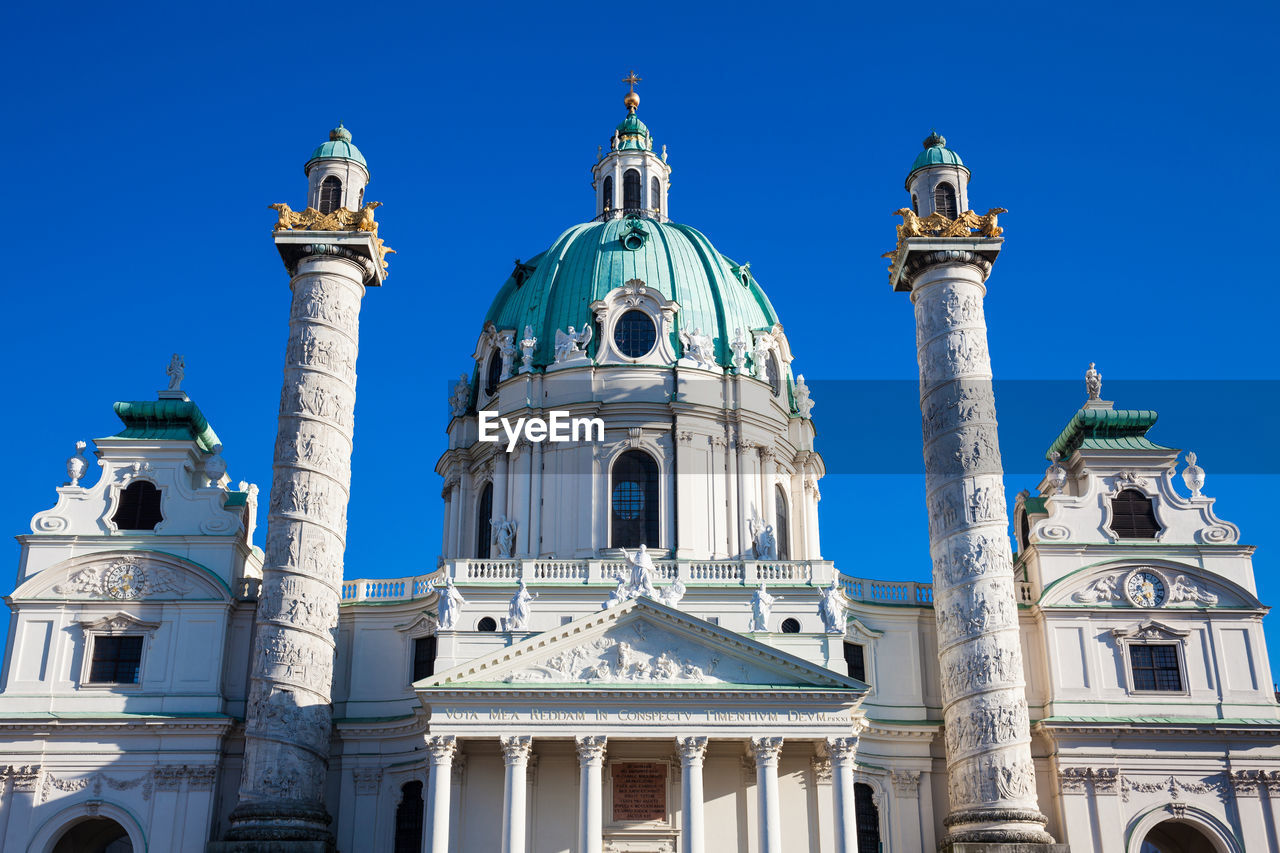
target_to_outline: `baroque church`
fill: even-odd
[[[388,275],[365,159],[342,126],[308,158],[305,205],[277,204],[273,237],[293,292],[263,549],[254,545],[261,496],[255,485],[230,479],[211,417],[183,392],[180,356],[157,399],[116,402],[119,431],[76,447],[52,508],[40,501],[21,546],[0,694],[0,849],[15,852],[672,853],[974,853],[1249,853],[1280,849],[1280,728],[1249,547],[1218,513],[1194,456],[1156,442],[1156,412],[1109,403],[1093,366],[1058,435],[1044,436],[1048,471],[1006,505],[983,302],[1004,238],[997,207],[982,215],[969,209],[969,170],[941,136],[931,134],[909,168],[885,295],[914,315],[929,540],[903,550],[904,559],[931,559],[933,584],[854,577],[819,537],[821,457],[809,387],[791,365],[807,342],[791,339],[752,270],[720,253],[702,232],[671,218],[668,157],[639,116],[633,73],[624,117],[598,155],[583,218],[498,286],[441,420],[446,446],[436,465],[445,511],[440,559],[431,573],[383,581],[345,577],[343,570],[361,300]]]

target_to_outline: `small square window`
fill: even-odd
[[[1183,685],[1176,644],[1136,644],[1129,647],[1130,660],[1134,691],[1183,692]]]
[[[413,639],[413,665],[412,680],[415,682],[424,678],[434,675],[435,662],[437,654],[437,637],[433,635]]]
[[[139,635],[125,635],[123,636],[94,636],[92,644],[92,656],[88,682],[92,684],[138,684],[143,638]]]
[[[866,675],[864,647],[860,644],[845,642],[843,647],[848,676],[864,682],[866,681]]]

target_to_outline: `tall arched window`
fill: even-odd
[[[603,181],[602,200],[602,210],[607,211],[615,208],[614,182],[612,176],[606,176]]]
[[[872,788],[864,783],[855,783],[854,788],[856,833],[857,831],[857,853],[879,853],[881,845],[879,810],[875,803]]]
[[[481,559],[488,559],[491,555],[493,502],[493,490],[492,483],[486,483],[482,489],[479,497],[477,511],[477,523],[476,556]]]
[[[402,786],[400,803],[396,806],[395,821],[394,853],[419,853],[422,846],[424,805],[423,800],[423,782],[413,781]]]
[[[121,494],[118,507],[111,520],[119,530],[153,530],[163,518],[161,511],[161,492],[154,484],[143,480],[137,480],[124,489]]]
[[[650,205],[653,211],[657,214],[661,214],[662,210],[661,199],[661,183],[658,177],[654,177],[651,182]]]
[[[496,390],[500,381],[502,364],[500,354],[495,350],[491,355],[487,365],[486,378],[484,392],[487,396],[492,396]]]
[[[621,455],[613,465],[610,496],[611,531],[610,544],[616,548],[635,548],[643,544],[657,547],[659,537],[659,470],[657,462],[649,454],[639,450],[631,450]]]
[[[916,194],[912,192],[911,200],[912,198],[912,211],[918,215],[919,213],[918,199]]]
[[[624,194],[623,207],[632,210],[642,208],[641,196],[642,188],[641,176],[637,169],[629,169],[623,175],[623,188]]]
[[[955,219],[958,213],[957,196],[954,188],[949,182],[941,182],[935,187],[934,194],[935,211],[950,219]]]
[[[321,182],[318,204],[318,208],[322,214],[328,214],[339,208],[341,204],[341,182],[336,176],[328,176]]]
[[[1155,539],[1160,529],[1155,516],[1151,498],[1134,489],[1123,489],[1111,502],[1112,517],[1110,527],[1119,538],[1138,538]]]
[[[775,490],[775,509],[776,523],[775,534],[777,549],[777,556],[779,560],[787,560],[791,559],[789,543],[789,526],[788,505],[784,489],[778,485]]]

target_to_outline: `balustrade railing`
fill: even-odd
[[[342,602],[405,601],[428,597],[431,585],[450,577],[459,585],[510,585],[521,579],[531,585],[615,584],[620,580],[630,580],[630,568],[624,560],[461,559],[444,561],[440,570],[426,575],[383,580],[355,579],[342,583]],[[932,607],[932,585],[927,583],[883,581],[857,578],[838,573],[830,561],[712,561],[656,560],[654,582],[661,586],[679,579],[687,586],[726,586],[753,587],[762,582],[784,588],[788,586],[821,587],[837,581],[851,600],[869,603]],[[1028,600],[1029,590],[1021,592],[1022,600]]]
[[[660,222],[667,222],[667,217],[657,210],[642,208],[623,207],[607,209],[602,213],[595,217],[594,221],[604,222],[609,220],[628,217],[653,219]]]

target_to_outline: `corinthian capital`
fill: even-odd
[[[676,737],[676,746],[683,764],[689,764],[702,761],[704,757],[708,741],[708,737],[702,736]]]
[[[780,737],[753,737],[750,742],[752,753],[758,766],[766,766],[772,764],[776,764],[780,755],[784,739]]]
[[[531,745],[531,736],[501,736],[500,742],[504,757],[504,764],[521,766],[527,763],[530,755]]]
[[[447,766],[452,760],[457,750],[457,738],[452,735],[435,735],[426,737],[426,744],[430,754],[431,762],[434,765]]]
[[[607,736],[576,736],[575,742],[579,758],[581,764],[586,765],[602,762],[605,754],[607,740]]]

